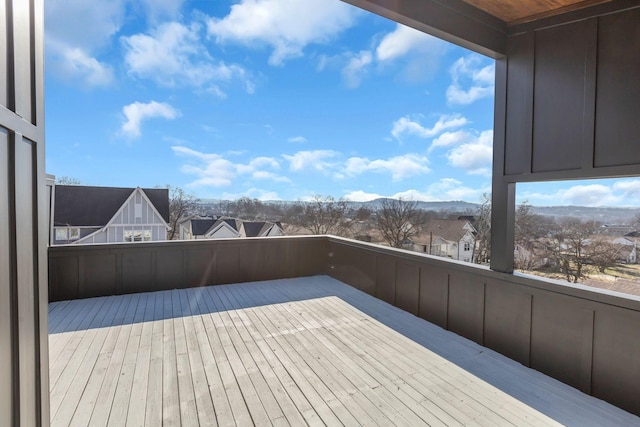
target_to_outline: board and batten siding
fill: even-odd
[[[275,225],[271,227],[271,228],[265,235],[265,237],[271,237],[280,236],[284,236],[282,229]]]
[[[78,243],[84,244],[101,243],[120,243],[125,242],[125,233],[129,231],[134,232],[139,231],[143,232],[148,231],[151,233],[151,241],[159,241],[166,240],[167,236],[167,224],[149,200],[144,194],[143,190],[137,188],[110,221],[106,227],[78,241]]]
[[[0,228],[0,335],[0,426],[49,426],[49,403],[47,299],[47,220],[45,172],[45,149],[43,79],[43,0],[6,0],[0,8]]]
[[[206,236],[205,238],[211,239],[228,238],[237,238],[239,237],[239,233],[237,231],[233,230],[228,226],[224,225],[222,225],[213,233]]]

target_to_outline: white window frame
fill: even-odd
[[[75,241],[80,239],[81,235],[80,228],[76,227],[56,227],[55,230],[55,241],[65,241],[70,242]]]
[[[129,243],[146,242],[152,240],[152,230],[145,230],[137,229],[135,230],[124,230],[123,235],[123,240]]]

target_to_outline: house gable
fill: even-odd
[[[166,234],[169,227],[164,217],[156,208],[154,204],[147,195],[141,188],[137,188],[132,191],[130,195],[104,227],[76,241],[76,243],[110,243],[144,241],[151,241],[166,240]]]
[[[235,238],[240,237],[240,234],[236,228],[234,228],[229,219],[220,219],[208,230],[204,236],[204,238],[209,238],[213,239],[220,238]]]

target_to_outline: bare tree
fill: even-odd
[[[384,239],[388,242],[390,246],[398,248],[402,247],[404,242],[417,234],[422,223],[422,211],[416,207],[418,202],[399,199],[384,199],[380,207],[376,212],[376,224]]]
[[[81,185],[81,181],[78,178],[66,176],[62,176],[60,177],[56,177],[55,180],[55,184],[58,185]]]
[[[180,219],[192,212],[196,207],[198,200],[193,194],[186,193],[184,190],[178,187],[174,187],[167,185],[166,187],[169,191],[169,211],[170,219],[169,224],[170,228],[168,236],[169,241],[178,237],[178,223]]]
[[[221,200],[215,205],[217,210],[215,213],[217,213],[223,216],[233,216],[235,213],[235,203],[231,201],[227,200]]]
[[[587,276],[586,266],[589,261],[589,251],[588,247],[591,239],[597,227],[594,222],[581,222],[576,219],[566,219],[560,224],[550,239],[546,239],[546,256],[554,261],[555,266],[565,275],[567,281],[576,283]]]
[[[490,194],[485,193],[482,197],[480,205],[476,212],[476,218],[474,226],[477,232],[474,244],[473,262],[479,264],[483,264],[489,261],[491,254],[491,211],[492,207]]]
[[[640,213],[638,213],[633,219],[631,223],[631,225],[636,229],[633,231],[640,231]]]
[[[599,237],[590,242],[588,248],[588,255],[589,259],[598,270],[601,273],[605,273],[605,269],[615,266],[620,258],[621,246],[603,237]]]
[[[515,242],[519,244],[523,244],[534,238],[537,233],[535,220],[531,205],[530,206],[526,200],[516,207],[515,222]]]
[[[351,221],[347,215],[349,209],[348,202],[343,199],[336,200],[330,196],[315,195],[309,202],[298,202],[299,224],[313,234],[320,235],[327,234],[331,234],[343,236],[348,236],[351,226]]]
[[[235,208],[235,216],[245,220],[253,220],[257,219],[263,213],[264,209],[262,202],[257,199],[252,199],[248,197],[242,197],[234,202]]]

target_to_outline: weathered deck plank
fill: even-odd
[[[639,418],[580,392],[330,278],[316,277],[180,290],[56,303],[50,305],[50,338],[52,425],[133,425],[137,426],[256,425],[581,425],[640,424]]]

